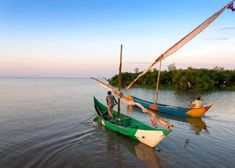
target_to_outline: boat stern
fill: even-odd
[[[163,131],[153,130],[137,130],[135,134],[135,136],[138,140],[139,141],[148,146],[152,147],[156,147],[166,136],[166,135]]]
[[[204,115],[212,106],[213,105],[209,105],[204,107],[198,108],[194,108],[189,110],[186,114],[191,117],[200,117],[204,116]]]

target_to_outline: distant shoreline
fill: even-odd
[[[226,70],[220,67],[216,67],[212,69],[197,69],[189,67],[186,69],[176,69],[175,64],[168,66],[168,70],[161,71],[160,80],[160,84],[159,89],[170,90],[180,91],[184,91],[195,90],[200,92],[221,91],[235,91],[235,70]],[[158,73],[158,70],[154,69],[153,71],[147,73],[138,80],[133,87],[147,88],[152,89],[156,89],[156,81]],[[141,72],[136,72],[132,73],[126,72],[122,74],[122,87],[125,87],[137,77]],[[114,75],[109,81],[110,84],[116,86],[118,85],[118,75]]]

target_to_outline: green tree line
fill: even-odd
[[[228,90],[235,91],[235,70],[226,70],[220,67],[215,67],[212,69],[198,69],[190,67],[186,69],[176,69],[175,64],[168,65],[168,70],[161,71],[160,80],[160,89],[169,89],[181,91],[187,91],[193,89],[201,92],[205,92],[215,90]],[[154,69],[143,76],[135,83],[134,87],[139,87],[156,88],[156,81],[158,73],[158,70]],[[126,72],[122,73],[122,87],[126,86],[136,78],[140,73],[136,68],[134,73]],[[114,75],[109,81],[110,84],[116,86],[118,85],[118,75]]]

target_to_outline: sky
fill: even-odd
[[[120,49],[120,45],[123,44],[123,71],[134,72],[135,67],[142,70],[152,62],[162,53],[221,8],[227,4],[229,0],[127,0],[26,0],[0,0],[0,77],[110,77],[118,73]],[[182,48],[172,55],[166,58],[163,62],[163,69],[174,62],[177,68],[185,68],[189,66],[197,68],[212,68],[215,66],[223,67],[227,69],[235,69],[235,11],[227,10],[205,30]]]

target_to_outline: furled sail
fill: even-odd
[[[233,4],[234,0],[233,0],[217,12],[214,14],[209,18],[201,24],[188,34],[171,47],[157,58],[152,64],[148,67],[140,74],[136,77],[136,79],[131,82],[126,88],[127,89],[129,89],[139,78],[147,73],[154,65],[162,60],[168,56],[174,53],[183,46],[191,40],[201,32],[208,26],[219,16],[224,12],[226,8],[231,9],[233,9],[230,7],[234,5]]]

